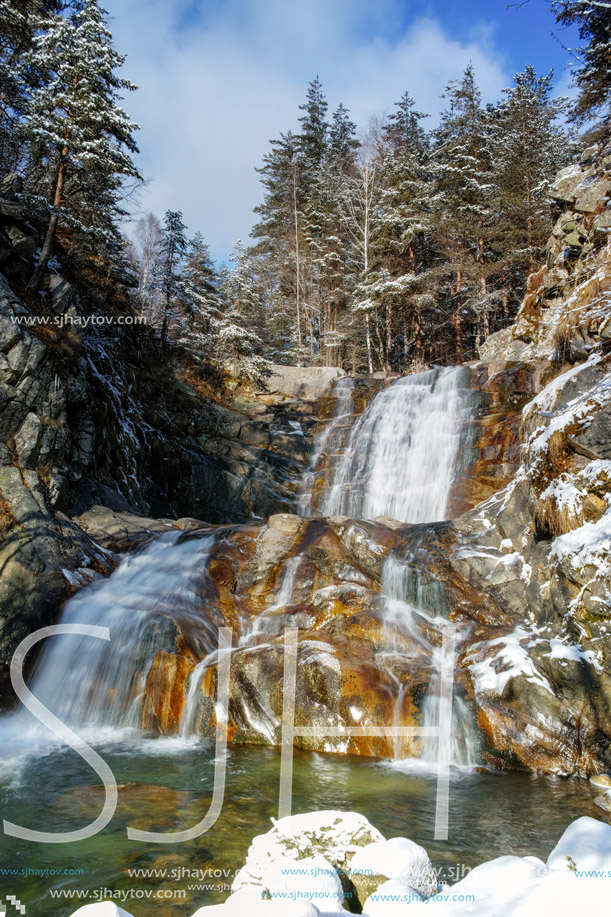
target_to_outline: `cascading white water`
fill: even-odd
[[[109,579],[100,581],[78,593],[65,607],[61,622],[109,627],[111,643],[85,636],[52,636],[41,654],[29,687],[61,721],[79,730],[136,726],[140,725],[146,677],[158,651],[174,651],[178,632],[187,633],[193,656],[201,660],[190,673],[178,735],[185,738],[197,733],[202,681],[208,668],[232,648],[218,649],[218,621],[202,612],[208,586],[207,562],[216,536],[196,537],[174,532],[162,536],[138,554],[127,556]],[[365,518],[387,515],[409,523],[443,519],[456,467],[462,424],[468,407],[468,392],[461,369],[433,370],[403,379],[376,396],[349,436],[348,447],[342,456],[353,408],[353,380],[343,379],[335,387],[336,406],[331,422],[320,437],[304,482],[300,507],[306,515],[311,511],[315,472],[323,456],[335,457],[335,480],[325,504],[325,513]],[[394,673],[398,656],[429,659],[431,678],[423,709],[424,725],[437,725],[441,660],[437,646],[431,643],[426,633],[450,626],[441,587],[419,576],[411,562],[390,557],[385,563],[382,587],[386,596],[383,641],[377,659],[397,687],[396,722],[400,724],[406,687]],[[298,576],[302,555],[289,557],[272,604],[249,622],[239,641],[239,647],[261,642],[261,635],[278,633],[277,615],[287,606],[298,605]],[[453,762],[470,764],[475,752],[469,736],[467,708],[457,697],[454,702]],[[2,736],[12,739],[27,730],[31,747],[32,717],[24,711],[5,718]],[[435,757],[434,739],[423,742],[421,758],[427,762]],[[396,757],[402,757],[403,743],[396,743]],[[36,723],[37,736],[47,731]]]
[[[465,636],[457,625],[448,620],[448,608],[443,590],[438,582],[422,573],[410,560],[390,555],[385,562],[382,577],[382,585],[385,598],[382,646],[377,655],[379,663],[387,666],[392,680],[397,681],[397,695],[395,705],[395,723],[400,725],[405,689],[392,670],[394,660],[422,654],[428,657],[431,674],[422,710],[421,727],[437,727],[445,725],[441,719],[449,714],[452,718],[448,758],[455,767],[472,767],[479,761],[477,733],[470,710],[464,700],[454,691],[446,711],[442,694],[443,640],[452,635],[457,645]],[[441,754],[444,730],[439,737],[425,736],[421,741],[418,765],[425,768],[435,768]],[[406,743],[400,740],[395,742],[395,761],[403,761],[406,756]],[[433,644],[427,634],[433,631],[438,634],[438,640]]]
[[[323,507],[325,516],[342,515],[360,519],[371,519],[385,515],[403,522],[418,523],[442,520],[445,516],[448,498],[455,475],[463,422],[469,411],[470,391],[466,382],[466,371],[458,367],[431,370],[402,378],[376,396],[353,428],[348,447],[337,469],[334,481]]]
[[[259,635],[268,634],[276,635],[278,631],[277,623],[268,614],[288,605],[295,604],[296,577],[302,558],[298,555],[286,559],[278,590],[273,603],[255,617],[250,620],[242,631],[239,638],[239,646],[244,646],[253,643]]]
[[[110,642],[86,636],[61,635],[49,638],[38,660],[29,688],[62,721],[71,727],[126,727],[139,725],[143,694],[147,674],[157,651],[173,647],[177,626],[188,633],[194,652],[203,657],[212,652],[218,641],[218,626],[201,614],[202,601],[200,595],[205,586],[207,560],[215,536],[186,537],[181,532],[172,532],[158,538],[142,551],[124,558],[112,576],[81,591],[68,602],[61,617],[61,624],[75,623],[109,627]],[[3,725],[14,735],[31,729],[32,717],[24,710],[8,718]],[[41,735],[46,736],[46,729],[40,726]]]
[[[335,385],[332,393],[336,401],[333,416],[317,439],[310,460],[308,467],[303,477],[298,506],[298,513],[303,516],[309,516],[312,510],[313,492],[316,480],[316,472],[321,462],[332,453],[337,453],[343,445],[343,428],[348,418],[352,415],[354,408],[353,400],[354,380],[348,377],[343,377]]]

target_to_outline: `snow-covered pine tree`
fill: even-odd
[[[441,299],[451,305],[451,320],[454,331],[454,358],[461,362],[466,347],[475,345],[486,338],[490,330],[490,312],[494,299],[488,287],[488,277],[491,267],[492,254],[490,244],[494,229],[493,203],[497,196],[493,183],[490,114],[483,106],[473,67],[468,65],[461,80],[450,83],[444,93],[449,103],[434,134],[433,166],[436,182],[436,191],[432,202],[435,231],[441,271],[447,277],[447,289],[441,292]]]
[[[17,129],[30,90],[40,84],[40,75],[34,67],[26,65],[24,55],[31,50],[38,16],[57,13],[64,5],[62,0],[0,0],[0,168],[3,174],[27,165],[23,144]]]
[[[30,290],[37,290],[45,273],[59,221],[64,217],[75,227],[86,232],[92,228],[91,215],[103,213],[105,222],[96,226],[97,234],[113,242],[113,220],[120,207],[122,180],[127,176],[140,180],[140,175],[131,158],[137,149],[133,134],[138,126],[130,120],[120,104],[121,93],[137,88],[116,73],[125,60],[112,46],[112,36],[106,25],[106,14],[95,0],[74,0],[67,14],[40,15],[36,19],[37,33],[34,38],[34,47],[24,57],[28,66],[45,75],[44,83],[33,89],[26,103],[21,129],[44,166],[50,205],[49,223],[37,266],[28,285]]]
[[[379,292],[373,259],[376,237],[379,227],[380,200],[382,191],[381,174],[380,140],[377,125],[372,124],[369,131],[365,136],[357,153],[355,166],[352,174],[346,176],[339,202],[344,230],[348,239],[349,249],[348,258],[354,270],[354,286],[351,296],[351,308],[356,321],[356,333],[360,339],[364,329],[365,359],[369,373],[374,371],[374,363],[379,370],[384,368],[383,344],[378,324]]]
[[[324,160],[327,150],[329,125],[326,119],[328,104],[322,90],[322,85],[318,76],[308,85],[306,102],[299,107],[305,114],[298,119],[301,126],[299,137],[299,153],[302,169],[302,179],[307,192],[307,182],[312,179]]]
[[[322,320],[322,303],[324,276],[320,260],[327,230],[329,204],[326,184],[323,173],[328,147],[328,135],[329,127],[326,117],[328,107],[318,75],[308,86],[306,101],[299,107],[304,113],[299,119],[301,129],[298,138],[299,180],[303,230],[305,243],[301,251],[301,309],[304,326],[304,345],[308,361],[312,363],[319,348]]]
[[[550,187],[558,170],[570,161],[574,145],[558,120],[566,108],[566,100],[552,98],[552,73],[539,78],[530,64],[523,72],[516,74],[513,86],[504,90],[504,98],[494,113],[494,184],[499,192],[494,211],[497,230],[497,257],[496,282],[502,293],[506,318],[512,316],[523,294],[526,276],[541,263],[546,242],[552,229]]]
[[[231,254],[232,268],[225,272],[221,285],[222,311],[215,329],[216,339],[215,353],[222,362],[230,362],[233,375],[237,377],[244,377],[258,381],[266,375],[266,363],[262,357],[263,345],[259,329],[264,333],[265,321],[265,306],[261,289],[257,281],[252,262],[252,256],[245,249],[239,239]]]
[[[250,233],[256,241],[253,252],[265,260],[268,277],[274,276],[273,288],[269,290],[270,298],[279,308],[275,316],[276,330],[284,327],[285,341],[280,358],[292,354],[299,365],[305,358],[303,323],[305,242],[303,235],[303,218],[304,196],[301,163],[299,156],[299,138],[289,132],[270,142],[272,150],[264,156],[263,166],[257,169],[264,189],[264,201],[254,210],[261,218]]]
[[[551,6],[558,22],[567,25],[578,24],[580,37],[584,44],[576,53],[576,65],[573,71],[574,80],[579,92],[572,111],[572,120],[579,126],[593,124],[589,132],[592,139],[602,139],[611,136],[611,0],[552,0]]]
[[[329,130],[328,148],[322,170],[322,177],[326,189],[327,211],[327,232],[324,239],[321,268],[324,278],[324,300],[322,304],[322,340],[326,364],[343,367],[348,357],[347,349],[350,338],[352,318],[350,307],[350,294],[354,284],[354,270],[349,258],[349,239],[342,221],[341,202],[348,176],[354,173],[359,142],[356,138],[356,124],[350,119],[348,111],[341,103],[333,114]]]
[[[358,142],[355,138],[356,127],[349,117],[347,109],[340,104],[332,117],[324,159],[319,165],[309,191],[304,222],[304,234],[308,243],[308,267],[311,280],[310,300],[315,306],[316,341],[319,358],[323,358],[326,365],[343,365],[349,318],[347,314],[351,267],[348,256],[347,238],[343,227],[340,203],[347,175],[353,171]]]
[[[414,101],[405,93],[383,127],[382,192],[375,260],[379,274],[376,285],[385,307],[385,339],[386,365],[389,370],[423,365],[425,358],[424,314],[434,301],[429,290],[429,273],[432,262],[431,225],[429,198],[431,194],[431,177],[428,165],[429,155],[428,138],[420,123],[426,116],[414,111]]]
[[[165,212],[160,249],[160,256],[157,263],[156,283],[161,294],[163,303],[163,315],[161,329],[161,348],[165,349],[170,322],[174,319],[178,321],[186,300],[184,288],[181,282],[182,276],[182,268],[188,245],[185,233],[186,227],[183,221],[181,212],[169,210]]]

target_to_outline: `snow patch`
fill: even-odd
[[[485,652],[490,648],[499,649],[495,653],[469,665],[474,681],[476,693],[489,693],[500,696],[511,679],[520,676],[550,692],[554,693],[548,681],[538,670],[523,644],[526,640],[529,646],[533,646],[533,641],[538,639],[536,629],[528,629],[519,625],[514,631],[501,637],[475,645],[469,652],[469,658],[475,653]]]

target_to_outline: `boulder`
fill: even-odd
[[[438,884],[432,864],[426,850],[407,838],[399,837],[388,840],[375,842],[357,851],[350,863],[350,875],[353,883],[359,891],[359,897],[362,904],[375,891],[383,892],[385,880],[391,880],[416,893],[420,896],[428,898],[437,891]]]
[[[548,857],[547,866],[550,870],[578,871],[611,871],[611,826],[595,819],[585,816],[572,822],[566,830]]]
[[[585,213],[593,213],[600,207],[601,203],[607,200],[611,186],[611,182],[609,178],[603,178],[597,179],[593,177],[585,180],[575,189],[575,208],[579,211]]]
[[[260,890],[250,889],[243,889],[229,897],[223,905],[208,906],[198,910],[192,917],[244,917],[245,913],[251,917],[323,917],[321,912],[314,904],[304,900],[292,900],[286,899],[278,900],[262,897]],[[334,913],[330,911],[326,913]]]
[[[402,917],[407,913],[411,913],[411,905],[423,902],[422,896],[402,880],[394,879],[382,883],[364,902],[364,913],[369,917]],[[408,911],[407,906],[410,906]]]
[[[0,180],[0,197],[9,200],[15,200],[23,190],[23,182],[20,176],[15,173],[9,173]]]
[[[15,446],[19,463],[25,468],[35,468],[39,457],[39,448],[43,429],[41,420],[36,414],[29,412],[15,437]]]
[[[65,315],[71,313],[75,304],[76,298],[76,292],[73,286],[58,274],[51,274],[49,281],[49,293],[51,300],[51,309],[57,315]]]
[[[85,905],[72,914],[71,917],[132,917],[132,915],[111,901],[105,901],[92,904]]]
[[[562,202],[574,203],[576,196],[576,190],[581,183],[583,178],[583,173],[580,165],[575,163],[563,169],[558,173],[550,191],[552,197]]]
[[[276,821],[272,819],[274,827],[266,834],[255,837],[249,849],[245,865],[236,876],[233,885],[234,892],[246,886],[264,887],[267,875],[279,862],[308,860],[321,857],[337,870],[347,872],[351,858],[359,849],[375,842],[384,840],[379,831],[363,816],[357,813],[330,810],[291,816]]]
[[[315,401],[329,395],[335,382],[346,375],[345,371],[334,367],[298,367],[270,364],[270,372],[265,381],[265,389],[259,393],[268,396],[279,396],[285,399],[297,399],[305,401]]]
[[[115,512],[103,506],[96,505],[79,517],[77,522],[97,543],[112,551],[120,553],[140,548],[161,534],[178,529],[196,528],[204,525],[196,520],[191,520],[191,525],[184,519],[182,527],[172,520],[158,520],[127,512]]]
[[[33,257],[38,248],[38,239],[36,235],[18,225],[8,225],[4,227],[4,233],[8,238],[12,246],[20,257],[27,259]]]

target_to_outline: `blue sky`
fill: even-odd
[[[387,113],[407,89],[421,110],[430,114],[429,124],[434,124],[444,103],[440,96],[447,81],[459,77],[467,64],[472,61],[486,102],[498,99],[503,87],[510,84],[513,74],[530,63],[542,74],[554,66],[558,91],[566,93],[571,81],[567,55],[551,31],[570,47],[576,37],[558,30],[544,0],[531,0],[520,9],[507,9],[507,0],[278,0],[105,0],[117,48],[128,57],[123,73],[142,87],[124,105],[139,125],[140,167],[150,182],[141,199],[141,208],[162,215],[167,208],[181,210],[191,233],[202,231],[217,259],[225,259],[237,237],[246,241],[253,221],[252,209],[261,198],[255,169],[268,147],[268,140],[295,125],[308,83],[318,73],[332,109],[342,100],[362,128],[372,116]]]

